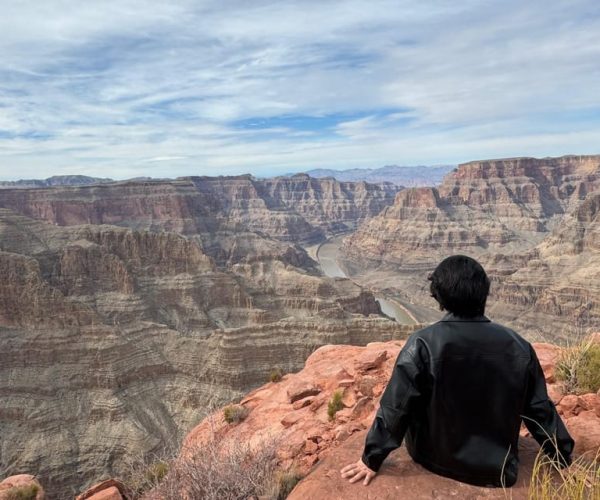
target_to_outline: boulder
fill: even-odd
[[[115,487],[110,487],[95,494],[88,498],[88,500],[124,500],[119,490]]]
[[[355,363],[356,370],[362,373],[375,369],[381,366],[384,361],[386,360],[388,355],[387,350],[372,350],[368,349],[363,352],[358,358]]]
[[[579,401],[576,395],[569,394],[563,397],[560,402],[559,409],[563,414],[566,419],[578,413],[579,408],[578,405]]]
[[[76,497],[76,500],[129,500],[132,498],[132,494],[122,482],[115,479],[109,479],[101,482],[97,483]]]
[[[578,415],[571,417],[566,420],[566,426],[573,439],[575,440],[575,449],[574,451],[576,455],[587,454],[594,456],[600,449],[600,420],[593,411],[581,411]]]
[[[40,483],[36,480],[35,476],[28,474],[20,474],[7,477],[2,481],[0,483],[0,500],[6,500],[14,498],[16,494],[20,491],[31,488],[37,490],[36,493],[35,500],[45,500],[45,493]]]
[[[303,408],[310,405],[315,400],[314,396],[309,396],[298,400],[293,403],[293,409],[296,410]]]
[[[287,390],[287,393],[290,403],[303,399],[309,396],[314,396],[320,393],[321,389],[312,383],[304,380],[299,380],[290,385]]]
[[[555,372],[556,364],[561,348],[556,345],[545,343],[535,343],[535,350],[545,376],[546,381],[550,384],[555,382]]]

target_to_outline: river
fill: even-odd
[[[338,262],[338,253],[340,244],[343,236],[339,236],[330,239],[323,243],[313,250],[317,260],[319,263],[324,274],[330,277],[338,277],[351,279],[342,269]],[[407,312],[395,299],[375,293],[375,297],[380,306],[383,313],[395,319],[398,323],[405,324],[415,324],[415,320]]]

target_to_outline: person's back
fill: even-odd
[[[490,285],[481,266],[468,257],[454,256],[441,263],[433,274],[432,294],[445,310],[455,310],[440,321],[413,334],[398,356],[391,379],[382,396],[379,410],[367,437],[362,460],[341,470],[344,476],[356,480],[365,477],[367,484],[388,454],[405,439],[408,451],[414,460],[435,473],[473,484],[496,486],[512,486],[516,481],[518,469],[517,446],[522,419],[532,434],[544,447],[545,451],[565,464],[569,463],[573,443],[547,394],[545,382],[539,362],[531,345],[510,329],[492,322],[482,314]],[[460,282],[461,274],[467,270],[468,283]],[[455,294],[464,297],[458,303]],[[481,291],[477,287],[477,279],[481,282]]]

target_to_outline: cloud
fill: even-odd
[[[140,0],[93,2],[49,0],[12,2],[4,6],[0,24],[0,178],[41,177],[63,173],[82,173],[116,178],[250,172],[266,175],[319,167],[340,168],[392,164],[450,163],[486,157],[597,153],[600,120],[600,4],[594,0],[521,1],[354,1],[184,1],[160,3]]]

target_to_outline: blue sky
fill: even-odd
[[[378,167],[388,164],[439,164],[500,157],[600,153],[600,1],[546,0],[313,1],[200,1],[80,0],[0,1],[0,179],[40,178],[58,174],[81,174],[106,177],[209,175],[246,173],[273,175],[316,168]]]

